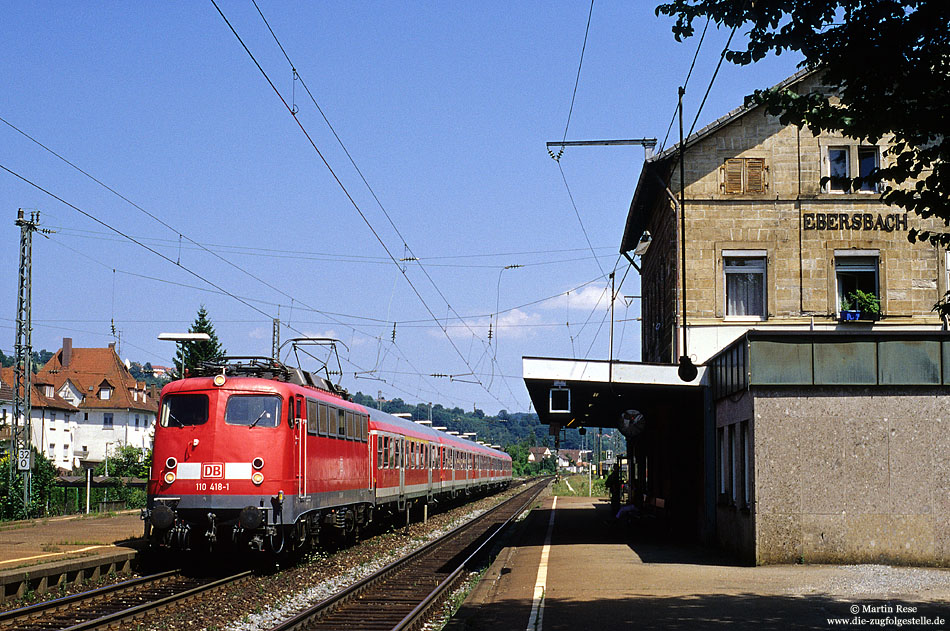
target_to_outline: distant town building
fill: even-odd
[[[174,369],[170,367],[157,365],[152,364],[152,368],[153,376],[158,379],[168,380],[172,379]]]
[[[533,463],[540,462],[545,459],[552,457],[552,451],[547,447],[530,447],[528,456],[527,457],[527,461]]]

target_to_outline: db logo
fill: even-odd
[[[202,478],[224,478],[224,463],[202,463]]]

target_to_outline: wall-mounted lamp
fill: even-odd
[[[637,245],[634,250],[634,255],[643,257],[649,248],[652,241],[652,237],[649,231],[645,230],[641,236]]]
[[[641,235],[639,240],[632,252],[632,256],[629,251],[622,252],[623,255],[637,271],[638,273],[642,273],[640,266],[634,261],[634,256],[644,257],[652,242],[652,237],[649,231],[645,230]]]

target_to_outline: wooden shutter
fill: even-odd
[[[746,192],[753,193],[764,193],[766,188],[765,175],[765,160],[761,158],[749,158],[745,160],[746,172]]]
[[[742,181],[743,159],[739,158],[726,159],[724,166],[723,189],[726,194],[734,194],[743,192]]]

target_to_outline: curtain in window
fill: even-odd
[[[739,316],[764,316],[763,294],[763,277],[761,273],[753,272],[749,273],[726,273],[727,314]]]

